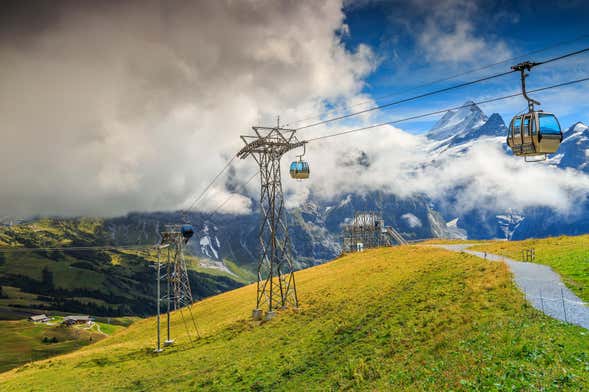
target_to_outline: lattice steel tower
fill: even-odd
[[[162,302],[165,302],[167,323],[167,338],[164,343],[164,346],[171,345],[174,341],[170,335],[170,311],[179,309],[183,322],[186,328],[186,322],[184,317],[183,308],[188,306],[189,315],[198,336],[198,330],[190,306],[193,302],[193,298],[184,255],[184,247],[193,234],[192,226],[188,225],[166,225],[164,230],[161,233],[161,240],[160,244],[156,246],[157,250],[157,345],[156,353],[161,351],[160,336],[160,310]],[[166,288],[165,293],[162,293],[161,286],[163,281]],[[187,329],[188,339],[193,342],[187,327]],[[166,268],[162,268],[164,264]]]
[[[253,157],[259,166],[261,183],[260,200],[261,220],[258,234],[260,249],[257,272],[257,293],[256,308],[253,312],[253,318],[258,320],[262,319],[264,308],[267,312],[266,319],[272,318],[276,309],[285,308],[289,306],[298,307],[298,302],[291,250],[291,245],[289,237],[284,204],[284,198],[281,181],[281,169],[280,160],[285,153],[293,149],[304,146],[306,142],[298,140],[295,135],[296,130],[280,128],[279,122],[276,127],[252,127],[256,135],[240,136],[246,145],[236,155],[243,160],[249,156]]]
[[[162,244],[170,244],[168,256],[173,256],[168,261],[168,265],[171,269],[168,276],[171,288],[172,301],[174,309],[178,309],[184,307],[193,303],[193,299],[184,254],[184,248],[187,241],[181,230],[181,225],[167,225],[164,231],[161,232],[162,238]]]

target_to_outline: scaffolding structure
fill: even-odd
[[[365,249],[386,246],[391,246],[395,243],[402,244],[407,244],[407,242],[399,232],[390,226],[385,226],[383,217],[378,213],[371,211],[356,212],[353,220],[343,226],[343,242],[342,251],[345,253],[361,251]]]
[[[276,127],[253,127],[254,135],[240,136],[246,145],[236,154],[239,158],[244,159],[251,156],[258,163],[261,182],[260,187],[260,223],[258,235],[259,241],[259,255],[257,271],[257,288],[256,307],[253,311],[253,320],[261,320],[265,309],[265,319],[271,319],[275,314],[275,310],[290,306],[298,308],[298,302],[291,250],[291,245],[289,237],[281,178],[281,170],[280,161],[283,155],[292,149],[303,147],[305,142],[299,141],[296,137],[294,129],[283,129],[278,123]]]

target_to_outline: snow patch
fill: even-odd
[[[345,206],[351,203],[352,199],[352,195],[350,194],[348,194],[345,199],[340,202],[338,206],[338,208],[344,207]]]
[[[449,228],[456,228],[458,227],[457,224],[459,218],[456,218],[446,223],[446,226]]]
[[[219,259],[219,256],[217,250],[212,246],[212,242],[209,236],[203,236],[205,237],[201,237],[200,241],[199,241],[201,249],[201,253],[205,254],[208,257],[212,258]]]
[[[219,270],[227,273],[234,276],[238,276],[237,275],[228,269],[226,265],[221,261],[217,261],[204,259],[200,259],[202,260],[199,260],[199,265],[204,268]]]

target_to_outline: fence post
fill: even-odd
[[[563,308],[563,310],[565,321],[566,322],[568,323],[566,312],[566,309],[564,297],[563,289],[561,286],[561,297]]]

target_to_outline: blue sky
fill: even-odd
[[[536,1],[498,2],[450,1],[433,2],[425,0],[407,1],[374,1],[352,2],[344,10],[349,31],[341,36],[350,51],[362,44],[368,45],[377,56],[380,65],[365,80],[364,92],[372,97],[382,103],[505,71],[520,59],[502,64],[445,82],[420,88],[416,86],[459,73],[587,35],[583,39],[521,59],[538,61],[589,46],[589,3],[582,1],[540,2]],[[392,108],[377,115],[378,120],[387,120],[461,104],[467,100],[477,100],[514,93],[519,89],[519,74],[514,74],[497,79]],[[535,94],[534,97],[542,103],[541,109],[558,114],[564,129],[579,120],[589,124],[589,105],[586,98],[589,86],[587,82],[571,87]],[[575,57],[534,69],[527,82],[530,89],[589,76],[589,52]],[[523,110],[526,106],[525,100],[520,97],[481,106],[486,113],[499,112],[507,123],[515,112]],[[417,133],[428,130],[435,121],[435,118],[399,125],[403,129]]]

